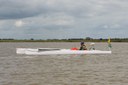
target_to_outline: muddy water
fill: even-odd
[[[112,43],[113,48],[112,49],[113,53],[110,55],[57,55],[37,56],[17,55],[15,52],[17,47],[27,47],[31,48],[44,47],[64,48],[79,47],[79,43],[0,43],[0,85],[128,85],[128,43]],[[96,43],[96,49],[100,49],[107,50],[107,43]],[[90,43],[86,43],[88,48]]]

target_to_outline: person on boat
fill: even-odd
[[[86,46],[85,46],[84,42],[81,42],[81,45],[79,50],[87,50]]]
[[[95,50],[95,45],[94,47],[95,43],[91,43],[90,46],[89,50]]]

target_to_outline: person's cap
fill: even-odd
[[[81,42],[81,45],[85,43],[83,42]]]
[[[95,45],[95,43],[91,43],[90,45]]]

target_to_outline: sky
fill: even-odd
[[[0,0],[0,38],[5,38],[24,39],[28,39],[32,38],[37,39],[59,39],[78,38],[84,38],[88,37],[95,38],[109,38],[107,37],[116,38],[128,38],[128,0]]]

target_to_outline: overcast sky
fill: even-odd
[[[24,39],[28,39],[32,38],[37,39],[52,39],[57,38],[55,39],[76,38],[83,38],[87,37],[98,38],[106,38],[110,37],[115,38],[119,37],[120,38],[127,38],[128,36],[128,0],[0,0],[0,38],[7,38]]]

